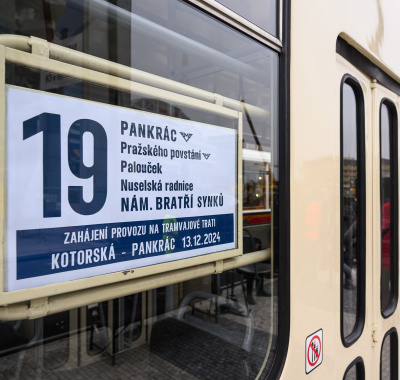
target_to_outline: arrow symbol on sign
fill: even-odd
[[[185,140],[187,143],[188,141],[192,136],[193,134],[181,132],[180,133]]]

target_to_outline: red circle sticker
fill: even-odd
[[[312,366],[316,365],[321,355],[322,349],[322,345],[319,336],[314,336],[312,340],[310,342],[308,346],[307,353],[307,359],[310,366]]]

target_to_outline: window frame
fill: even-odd
[[[346,369],[343,378],[343,380],[346,380],[346,377],[350,370],[355,366],[356,370],[357,380],[364,380],[365,378],[365,368],[364,363],[362,357],[359,356],[350,363]]]
[[[188,2],[229,24],[240,31],[279,52],[283,51],[283,46],[285,46],[283,33],[284,25],[285,9],[284,0],[277,0],[277,36],[274,36],[246,19],[230,9],[215,0],[185,0]]]
[[[390,336],[391,340],[390,341],[390,356],[391,378],[396,379],[398,379],[398,349],[399,351],[398,342],[398,335],[397,331],[395,327],[393,327],[385,333],[384,338],[383,336],[380,352],[380,379],[382,379],[382,358],[383,348],[385,341],[388,336]]]

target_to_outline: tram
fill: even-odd
[[[398,18],[400,7],[397,1],[383,1],[195,0],[0,0],[0,222],[0,378],[5,379],[111,378],[118,379],[334,379],[355,380],[398,379],[399,346],[399,192],[400,32]]]

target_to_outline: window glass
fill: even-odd
[[[277,212],[274,201],[279,190],[278,133],[278,54],[182,1],[172,0],[60,1],[14,0],[0,12],[0,32],[43,38],[53,43],[170,80],[176,85],[173,91],[187,94],[189,87],[204,90],[203,96],[217,94],[223,96],[224,106],[237,109],[243,114],[243,195],[243,236],[243,253],[256,257],[251,264],[228,270],[216,275],[204,275],[191,270],[190,279],[170,281],[168,285],[138,293],[133,286],[125,296],[92,304],[35,320],[0,323],[0,374],[2,378],[25,377],[54,377],[61,373],[63,377],[97,376],[111,378],[117,373],[141,373],[143,378],[232,379],[255,378],[262,369],[266,372],[272,367],[277,346],[278,316],[278,230],[272,223]],[[60,77],[52,72],[30,68],[26,65],[6,64],[6,84],[70,98],[90,100],[105,105],[143,111],[237,130],[238,123],[214,113],[176,104],[153,97],[143,97],[131,92],[68,77]],[[75,148],[69,154],[80,162]],[[83,157],[89,167],[93,158]],[[172,211],[167,211],[166,219],[171,218]],[[213,137],[209,136],[210,144],[215,144]],[[87,144],[83,138],[78,144]]]
[[[50,318],[44,319],[42,324],[43,334],[43,343],[44,341],[43,350],[44,368],[51,370],[64,366],[68,362],[70,353],[70,312],[63,312],[54,315]]]
[[[387,333],[383,341],[381,352],[380,377],[381,380],[391,380],[398,379],[398,339],[397,332],[394,330],[388,333]]]
[[[356,366],[353,366],[348,372],[345,378],[345,380],[357,380],[357,371]]]
[[[391,374],[391,339],[390,335],[388,335],[383,342],[382,346],[381,357],[381,380],[389,380],[393,379],[392,375]]]
[[[364,211],[364,180],[363,127],[362,116],[363,112],[362,97],[358,83],[349,76],[344,82],[342,88],[342,109],[341,114],[342,120],[341,129],[342,147],[341,178],[342,184],[341,205],[342,209],[341,228],[342,272],[342,335],[347,345],[360,334],[362,327],[360,319],[363,312],[362,280],[364,276],[363,267],[363,257],[364,253],[363,246],[365,226]]]
[[[244,148],[266,152],[267,156],[255,158],[257,163],[271,155],[271,144],[272,128],[277,124],[277,74],[278,54],[191,7],[177,0],[116,1],[117,5],[101,0],[90,1],[44,2],[37,0],[13,1],[5,9],[7,22],[2,25],[4,33],[39,37],[64,46],[166,78],[243,102]],[[131,94],[120,94],[116,99],[114,91],[80,84],[75,80],[63,81],[47,73],[33,75],[29,78],[22,78],[14,71],[12,80],[27,87],[34,87],[32,80],[41,81],[40,89],[70,95],[103,100],[115,104],[150,110],[164,114],[172,114],[167,104],[161,104],[153,99],[143,99]],[[201,122],[217,123],[218,117],[209,112],[207,119],[203,114]],[[185,118],[195,119],[197,111],[192,109]]]
[[[360,358],[358,358],[352,362],[346,370],[343,380],[364,380],[365,378],[365,372],[363,360]]]
[[[220,3],[224,5],[256,25],[265,30],[271,34],[277,37],[278,4],[278,0],[254,0],[250,2],[246,2],[238,0],[216,0]]]
[[[380,195],[381,216],[381,309],[384,315],[388,315],[394,311],[395,304],[394,303],[398,280],[396,266],[398,252],[397,233],[398,225],[397,196],[398,192],[397,179],[397,148],[396,144],[397,140],[397,120],[396,111],[394,105],[388,101],[384,101],[381,106],[380,120],[381,166],[380,172],[381,196]]]

